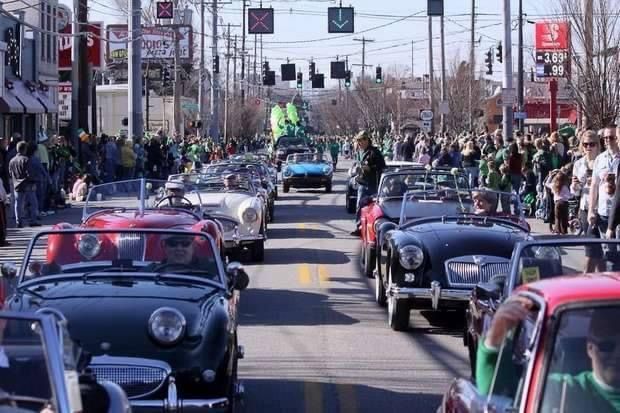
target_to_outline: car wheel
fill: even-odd
[[[376,262],[376,253],[373,249],[363,246],[364,252],[364,256],[362,264],[363,272],[366,277],[370,278],[374,278],[373,272]]]
[[[387,303],[387,299],[386,290],[381,275],[377,271],[375,278],[375,300],[377,304],[381,307],[385,307]]]
[[[251,248],[252,261],[257,262],[263,262],[264,260],[264,240],[259,240],[254,243]]]
[[[283,184],[283,192],[285,193],[289,193],[290,189],[290,186],[286,184]]]
[[[395,331],[406,331],[409,326],[410,311],[409,304],[406,300],[398,299],[394,296],[390,296],[387,301],[388,301],[388,322],[390,327]],[[392,285],[391,278],[390,274],[390,281],[389,285]]]
[[[325,188],[325,192],[327,193],[331,193],[332,191],[332,184],[331,182],[327,184]]]

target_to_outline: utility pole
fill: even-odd
[[[131,4],[128,31],[128,36],[130,40],[128,45],[129,51],[128,65],[129,71],[128,82],[128,106],[129,110],[128,119],[128,134],[130,138],[137,137],[142,137],[143,132],[142,115],[142,69],[141,46],[142,41],[141,36],[141,0],[131,0]]]
[[[237,52],[237,35],[235,35],[234,39],[233,48],[234,52],[233,53],[233,100],[235,100],[237,95],[237,61],[238,57]],[[243,86],[241,89],[243,90]]]
[[[376,40],[368,39],[364,38],[366,37],[362,37],[362,39],[356,38],[352,39],[355,41],[359,41],[362,42],[362,65],[361,63],[362,71],[362,82],[366,81],[365,80],[365,69],[367,66],[365,62],[366,62],[366,43],[371,43],[375,41]],[[353,65],[356,66],[358,65]]]
[[[78,158],[81,164],[82,159],[81,150],[82,145],[78,135],[79,123],[78,109],[79,107],[79,92],[80,88],[78,88],[79,82],[79,46],[78,48],[79,38],[75,35],[81,31],[77,17],[80,7],[80,0],[73,0],[73,8],[72,17],[73,15],[72,32],[74,35],[72,38],[72,62],[71,81],[72,85],[71,104],[71,141],[78,154]]]
[[[503,87],[511,93],[514,91],[513,86],[512,53],[511,24],[511,15],[510,0],[503,0],[503,26],[504,30],[503,59],[503,68],[504,72],[503,81]],[[504,143],[512,141],[513,133],[513,112],[512,105],[506,105],[504,102],[503,111],[503,131]]]
[[[225,57],[226,59],[226,76],[225,81],[224,114],[224,142],[226,146],[228,143],[228,114],[229,88],[230,66],[230,56],[231,58],[230,49],[231,45],[230,28],[230,24],[228,24],[227,33],[227,49]]]
[[[594,45],[594,13],[593,0],[583,0],[584,20],[584,28],[585,32],[584,37],[585,59],[585,79],[581,79],[584,106],[582,116],[582,127],[584,129],[593,127],[589,118],[587,108],[591,107],[591,102],[593,79]]]
[[[524,112],[524,62],[523,39],[523,0],[518,0],[518,11],[519,15],[518,26],[518,62],[517,93],[518,102],[517,103],[518,112]],[[518,128],[519,132],[523,133],[525,120],[521,117],[518,118]]]
[[[182,97],[181,78],[180,74],[182,69],[180,59],[180,41],[179,24],[183,22],[180,20],[179,0],[175,0],[175,15],[177,16],[174,31],[174,78],[173,89],[174,99],[173,103],[174,125],[174,131],[182,137],[184,133],[183,118],[181,103]]]
[[[254,49],[253,76],[253,83],[254,97],[258,96],[258,93],[256,89],[257,85],[257,35],[254,35]]]
[[[412,82],[415,82],[414,67],[414,41],[412,41],[411,44],[411,70]]]
[[[211,96],[211,114],[210,135],[216,142],[220,142],[219,119],[219,87],[218,83],[219,75],[213,71],[212,75]],[[215,61],[218,51],[218,25],[217,0],[212,0],[212,61]]]
[[[87,35],[88,29],[88,7],[87,0],[79,0],[77,19],[79,23],[79,33],[81,33],[78,39],[79,83],[73,86],[78,88],[78,105],[74,110],[78,110],[78,118],[79,128],[83,128],[85,131],[89,131],[89,110],[88,112],[91,78],[88,60]],[[84,85],[79,88],[78,85]]]
[[[444,17],[442,14],[440,17],[440,37],[441,45],[440,49],[441,53],[441,109],[440,107],[441,115],[441,124],[440,129],[442,133],[446,133],[446,128],[445,119],[446,115],[445,111],[447,87],[446,86],[446,69],[445,46],[445,42]]]
[[[249,86],[245,81],[245,69],[246,37],[246,7],[247,5],[246,0],[242,0],[243,4],[242,11],[243,9],[242,22],[242,30],[241,53],[242,58],[241,67],[241,77],[240,75],[241,83],[241,105],[243,106],[245,102],[246,87],[249,93]],[[248,69],[249,67],[249,60],[248,62]]]
[[[474,85],[476,81],[475,71],[475,22],[476,18],[475,14],[476,0],[471,0],[471,22],[470,45],[470,55],[469,59],[470,69],[469,97],[469,119],[470,131],[474,131],[474,91]]]
[[[200,137],[204,136],[204,123],[205,118],[204,114],[205,104],[205,81],[206,77],[205,70],[205,0],[200,0],[200,19],[201,23],[200,34],[201,34],[200,41],[200,54],[199,77],[198,106],[199,104],[198,116],[198,120],[200,120],[202,124],[201,128],[199,128],[199,133]]]
[[[428,27],[429,49],[429,98],[432,112],[436,111],[435,110],[434,85],[434,81],[433,42],[433,29],[432,25],[433,21],[431,15],[428,18]],[[434,118],[431,122],[431,133],[435,132],[434,131]]]

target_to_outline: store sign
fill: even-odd
[[[71,120],[71,103],[72,87],[70,82],[65,83],[58,83],[58,116],[60,120]]]
[[[537,22],[535,25],[535,46],[537,50],[568,50],[570,47],[570,26],[568,22]]]
[[[183,25],[178,26],[168,25],[160,25],[162,26],[142,27],[142,60],[146,62],[153,61],[158,61],[162,59],[173,60],[175,56],[175,34],[178,35],[179,47],[179,54],[183,63],[191,63],[193,55],[192,27]],[[107,60],[113,62],[123,62],[127,60],[128,56],[128,41],[130,40],[127,25],[107,25],[108,39]]]
[[[88,27],[88,36],[87,40],[88,54],[88,60],[93,69],[101,69],[103,60],[102,56],[103,46],[103,42],[102,38],[103,34],[103,22],[91,22]],[[58,70],[71,70],[72,64],[72,25],[70,20],[63,28],[59,29],[58,43]]]
[[[570,48],[570,26],[568,22],[537,22],[535,28],[535,37],[536,49],[535,53],[536,65],[536,76],[539,78],[562,78],[570,76],[571,63]]]

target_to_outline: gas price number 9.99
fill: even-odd
[[[570,70],[570,59],[569,61],[568,51],[536,51],[536,57],[537,73],[538,77],[567,77]]]

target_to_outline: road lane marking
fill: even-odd
[[[355,387],[351,384],[337,384],[337,390],[340,408],[339,411],[341,413],[357,413],[356,392]]]
[[[322,413],[324,409],[323,408],[323,384],[314,382],[304,382],[304,395],[305,413]]]
[[[306,228],[306,224],[304,223],[299,223],[298,225],[298,229],[304,230]]]
[[[298,268],[298,277],[300,284],[305,285],[310,285],[312,282],[312,276],[310,268],[311,267],[307,264],[301,264]]]
[[[319,265],[318,267],[318,271],[319,285],[323,286],[328,283],[329,283],[330,278],[330,274],[328,268],[324,265]]]

